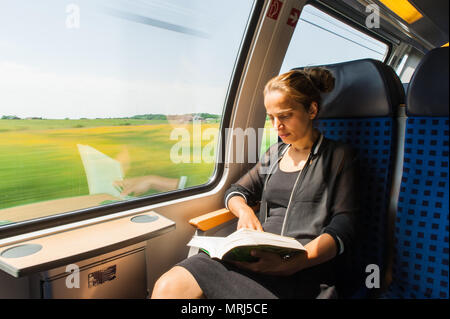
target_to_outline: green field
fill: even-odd
[[[164,121],[125,119],[84,119],[80,120],[0,120],[0,209],[49,200],[85,195],[89,193],[83,165],[76,144],[88,145],[114,159],[125,157],[126,170],[125,178],[152,175],[174,178],[188,176],[186,187],[203,184],[208,181],[214,170],[214,163],[185,163],[175,164],[170,159],[170,150],[177,141],[170,140],[170,134],[175,127],[183,127],[192,133],[192,124],[171,124]],[[202,124],[202,131],[208,128],[219,128],[220,123]],[[211,140],[202,141],[202,148]],[[145,194],[155,193],[154,189]]]
[[[69,119],[65,120],[43,120],[35,119],[31,120],[22,119],[18,120],[0,120],[0,133],[5,132],[31,130],[38,130],[59,129],[91,127],[112,126],[126,126],[160,124],[167,124],[168,120],[150,120],[128,119],[85,119],[73,120]]]

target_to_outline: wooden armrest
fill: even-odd
[[[237,217],[227,209],[223,208],[200,216],[189,220],[189,223],[194,226],[203,231],[206,231],[228,221]]]

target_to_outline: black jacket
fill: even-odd
[[[355,222],[359,211],[358,180],[359,167],[356,154],[348,145],[320,136],[313,146],[307,161],[297,180],[292,193],[290,203],[287,208],[281,235],[293,237],[304,245],[323,233],[328,233],[334,238],[339,252],[341,248],[338,238],[342,240],[345,251],[351,250],[355,235]],[[225,206],[232,196],[243,196],[249,205],[254,206],[260,201],[259,219],[262,225],[267,217],[267,204],[265,190],[265,186],[274,168],[290,145],[280,142],[270,147],[254,167],[227,190],[225,194]]]

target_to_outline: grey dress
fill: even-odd
[[[278,298],[315,298],[319,296],[334,296],[335,292],[332,286],[333,278],[333,268],[330,262],[306,269],[289,276],[282,276],[264,275],[241,269],[227,262],[211,259],[207,254],[200,252],[199,254],[189,257],[176,265],[185,268],[193,275],[203,292],[206,298],[215,299],[255,299]],[[263,226],[264,231],[280,235],[285,213],[294,184],[299,172],[283,172],[278,167],[267,183],[268,195],[267,199],[270,204],[269,215]]]

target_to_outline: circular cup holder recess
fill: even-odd
[[[131,217],[131,221],[137,223],[149,223],[157,220],[158,218],[158,216],[142,215],[138,215],[140,216],[136,216],[132,218]]]
[[[1,252],[0,256],[6,258],[18,258],[28,256],[33,254],[41,250],[42,249],[42,245],[36,244],[23,244],[25,245],[14,246],[16,247],[9,248]]]

